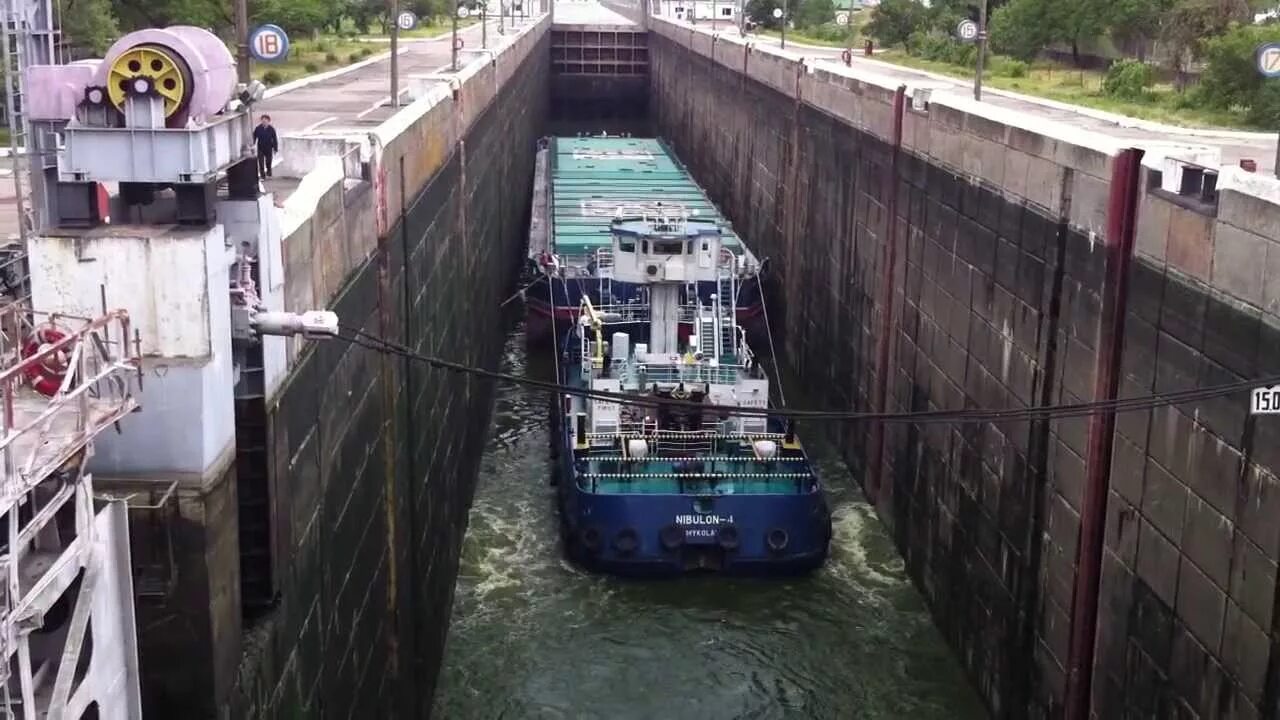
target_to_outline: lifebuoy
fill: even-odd
[[[68,368],[68,358],[65,348],[48,356],[38,362],[32,363],[24,368],[24,373],[35,390],[46,397],[52,397],[57,394],[65,378]],[[53,326],[45,325],[36,329],[24,345],[22,353],[23,358],[33,357],[47,347],[66,338],[67,334]]]

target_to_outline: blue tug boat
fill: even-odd
[[[570,559],[588,569],[622,575],[676,575],[702,570],[754,575],[800,573],[820,568],[828,555],[832,522],[822,486],[790,423],[768,415],[769,379],[755,361],[735,312],[740,272],[733,254],[724,252],[719,222],[691,219],[684,209],[657,205],[652,213],[615,217],[611,223],[612,248],[604,254],[616,280],[634,285],[636,292],[627,303],[597,306],[584,297],[575,321],[556,340],[557,376],[561,385],[643,398],[671,398],[695,405],[643,405],[566,394],[552,400],[552,441],[562,536]],[[694,282],[715,287],[707,300],[684,290]],[[727,407],[755,410],[755,414],[737,414]]]

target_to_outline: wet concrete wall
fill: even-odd
[[[471,378],[335,340],[293,344],[294,369],[267,409],[274,552],[278,554],[281,587],[276,607],[247,629],[237,682],[224,705],[224,717],[427,717],[447,628],[459,553],[491,406],[492,386]],[[352,138],[352,147],[363,143],[369,162],[368,181],[352,177],[337,163],[324,163],[331,175],[310,175],[306,182],[328,184],[315,189],[315,208],[288,222],[285,242],[286,306],[293,311],[328,306],[345,326],[459,363],[496,368],[502,337],[498,307],[512,287],[525,231],[535,144],[547,116],[549,51],[545,24],[531,29],[493,61],[465,69],[459,86],[417,102],[368,136]]]
[[[771,258],[767,285],[780,354],[828,408],[899,411],[1028,407],[1092,401],[1258,375],[1277,324],[1262,266],[1280,235],[1280,207],[1245,179],[1221,177],[1219,200],[1206,206],[1147,186],[1163,158],[1148,157],[1147,169],[1118,141],[938,93],[918,104],[887,79],[803,65],[792,57],[655,19],[650,26],[651,92],[656,125],[760,255]],[[1082,417],[957,424],[833,425],[852,469],[888,526],[933,615],[997,717],[1061,716],[1072,659],[1093,671],[1089,701],[1098,718],[1121,717],[1125,708],[1191,717],[1253,717],[1270,705],[1277,526],[1260,522],[1275,498],[1276,425],[1247,419],[1247,392],[1228,399],[1118,415],[1114,427]],[[1097,625],[1073,618],[1082,536],[1104,545],[1100,588]],[[1089,496],[1109,499],[1094,515],[1106,538],[1088,535]],[[1137,223],[1138,252],[1128,244],[1123,222]],[[1096,655],[1078,641],[1096,637]]]

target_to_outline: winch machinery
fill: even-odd
[[[236,62],[224,42],[210,31],[190,25],[134,31],[116,41],[101,60],[86,60],[64,65],[31,66],[27,71],[29,119],[60,126],[62,144],[57,153],[56,176],[50,178],[55,225],[93,225],[101,221],[96,195],[98,183],[119,183],[121,196],[128,205],[151,203],[156,190],[172,188],[176,194],[178,222],[202,224],[212,221],[217,183],[225,173],[232,178],[232,193],[244,196],[256,192],[256,176],[252,171],[252,123],[247,107],[263,95],[261,83],[238,84]]]

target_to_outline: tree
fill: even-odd
[[[750,0],[747,5],[746,12],[748,19],[755,25],[771,29],[775,29],[781,26],[781,21],[773,17],[774,9],[781,9],[781,0]]]
[[[1255,50],[1262,43],[1280,41],[1280,26],[1273,25],[1261,26],[1246,25],[1233,27],[1224,34],[1207,40],[1202,48],[1205,66],[1197,92],[1198,98],[1211,106],[1225,109],[1234,106],[1252,107],[1265,85],[1274,83],[1263,78],[1255,67]]]
[[[121,33],[109,0],[68,0],[62,9],[62,24],[61,29],[66,42],[71,46],[73,57],[101,57]]]
[[[864,33],[874,38],[883,46],[900,44],[906,47],[909,39],[913,33],[927,29],[929,22],[928,10],[917,0],[884,0],[874,8],[872,18],[865,28]]]
[[[273,23],[281,27],[292,36],[308,35],[321,29],[330,22],[331,18],[341,13],[342,5],[336,0],[255,0],[251,9],[251,20],[255,23]]]
[[[1148,43],[1159,35],[1161,22],[1172,6],[1173,0],[1112,0],[1109,22],[1113,34],[1119,39],[1135,42],[1138,46],[1139,60],[1145,60]]]
[[[1113,0],[1072,0],[1065,2],[1058,0],[1014,0],[994,14],[992,26],[992,42],[998,52],[1004,52],[1023,59],[1029,59],[1046,46],[1055,42],[1065,42],[1071,46],[1073,62],[1078,66],[1080,62],[1080,43],[1095,38],[1110,29],[1113,19]]]
[[[229,0],[112,0],[114,14],[119,20],[119,27],[126,31],[150,27],[163,27],[180,24],[207,28],[224,37],[229,37],[234,24],[234,17]],[[67,19],[67,14],[64,10],[64,23]]]
[[[798,27],[807,28],[823,25],[833,21],[835,13],[835,8],[832,0],[800,0],[798,9],[795,14],[795,22]]]
[[[1161,35],[1169,45],[1174,54],[1179,88],[1183,85],[1183,72],[1203,53],[1203,40],[1223,34],[1233,21],[1247,20],[1250,16],[1249,6],[1242,0],[1176,0],[1171,9],[1165,13],[1162,24]]]

